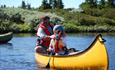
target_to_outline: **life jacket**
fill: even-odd
[[[45,33],[50,36],[51,34],[51,33],[48,29],[44,24],[43,21],[41,24],[40,22],[39,28],[42,28]],[[44,38],[40,40],[40,44],[43,46],[48,47],[50,43],[50,39],[48,40],[47,40]],[[53,32],[53,27],[50,23],[49,25],[52,29]],[[38,37],[40,36],[38,35],[37,35]]]
[[[64,45],[61,39],[59,41],[58,39],[55,45],[55,52],[57,53],[61,50],[62,51],[64,47]]]
[[[63,42],[62,43],[62,39],[55,40],[57,39],[54,37],[52,42],[50,43],[52,43],[51,46],[52,47],[53,47],[55,52],[58,53],[61,49],[62,51],[65,46]]]

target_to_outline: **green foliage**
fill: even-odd
[[[41,20],[39,19],[33,19],[32,21],[31,19],[31,24],[30,25],[32,29],[30,30],[34,32],[35,31],[36,31]]]
[[[9,20],[9,15],[8,14],[3,12],[2,10],[0,13],[0,20],[5,21],[5,20]]]
[[[106,8],[102,10],[102,14],[103,12],[102,16],[110,19],[114,19],[115,21],[115,9],[113,8]]]
[[[109,24],[107,25],[111,25],[115,26],[115,20],[109,19],[105,19],[105,23]]]
[[[114,12],[115,12],[114,8],[105,8],[101,9],[97,8],[93,8],[87,7],[89,8],[84,8],[86,9],[82,12],[79,12],[73,9],[57,9],[57,8],[53,10],[54,14],[50,13],[53,11],[51,9],[43,10],[41,11],[43,12],[39,12],[36,10],[30,10],[18,8],[4,8],[0,9],[0,18],[1,22],[0,23],[2,24],[1,27],[1,31],[5,31],[10,30],[14,32],[35,32],[36,28],[40,21],[39,17],[44,16],[46,14],[48,14],[51,18],[52,19],[51,22],[55,24],[59,23],[63,24],[67,32],[102,32],[100,31],[105,32],[115,32],[115,19]],[[25,21],[23,22],[25,23],[21,24],[22,22],[19,21]],[[11,19],[12,17],[12,21]],[[6,25],[7,24],[9,25]]]
[[[95,20],[95,18],[86,18],[88,19],[84,18],[81,18],[79,22],[80,22],[81,25],[89,26],[92,25],[96,25]]]
[[[0,33],[2,33],[6,32],[11,31],[10,25],[11,26],[12,26],[10,21],[0,21]]]
[[[62,23],[61,19],[57,17],[53,17],[52,19],[51,17],[50,23],[54,24],[54,25],[58,24],[62,24]]]
[[[102,15],[102,14],[101,10],[94,8],[90,9],[92,8],[87,8],[89,9],[85,9],[84,12],[86,14],[93,16],[97,16],[97,17]]]
[[[80,8],[82,8],[84,10],[90,8],[90,6],[87,2],[85,3],[80,4]]]
[[[25,23],[23,24],[19,24],[18,23],[17,28],[19,28],[19,31],[22,32],[30,32],[31,31],[30,24]]]
[[[66,33],[67,32],[78,32],[77,26],[75,24],[69,23],[65,23],[64,25]]]
[[[12,15],[10,19],[12,21],[18,23],[24,23],[24,20],[23,22],[21,14],[17,13],[13,15]]]

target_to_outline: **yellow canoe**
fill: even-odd
[[[101,34],[98,34],[90,46],[85,50],[81,52],[71,55],[59,56],[60,55],[56,56],[50,56],[41,54],[37,52],[35,53],[35,57],[37,62],[40,67],[46,67],[48,63],[48,61],[51,69],[53,68],[54,69],[58,69],[65,70],[63,69],[68,70],[108,70],[108,63],[109,61],[107,51],[102,38]],[[50,59],[50,63],[49,61]]]

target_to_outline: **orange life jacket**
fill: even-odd
[[[61,38],[61,31],[58,35],[58,41],[55,36],[55,39],[54,37],[55,43],[54,47],[55,45],[55,52],[57,53],[61,50],[63,50],[64,46],[64,45]]]
[[[55,45],[55,52],[57,53],[61,50],[63,50],[64,46],[64,45],[61,39],[60,40],[56,40]]]

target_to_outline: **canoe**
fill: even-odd
[[[39,67],[41,67],[45,68],[47,65],[48,63],[48,61],[51,69],[54,69],[59,70],[57,69],[66,70],[108,70],[108,66],[109,60],[107,50],[104,43],[105,40],[103,39],[101,34],[98,34],[95,38],[94,40],[88,48],[83,51],[70,55],[62,55],[64,56],[58,55],[53,55],[53,56],[42,54],[38,52],[35,53],[35,58],[37,63]],[[50,60],[50,63],[49,61]]]
[[[7,32],[9,33],[0,34],[0,44],[6,43],[12,39],[13,35],[13,33],[11,32]]]

